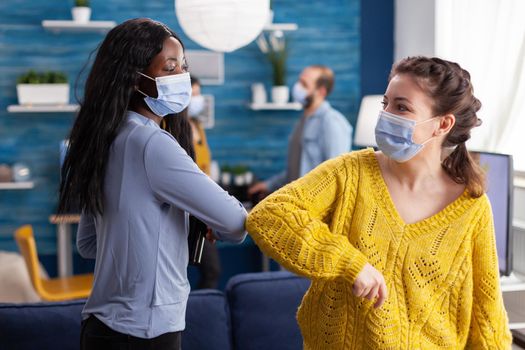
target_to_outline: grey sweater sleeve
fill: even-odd
[[[83,258],[90,259],[96,259],[97,243],[96,230],[94,220],[92,216],[86,214],[82,214],[80,220],[78,227],[77,234],[77,248],[80,254]]]
[[[246,211],[240,202],[231,196],[200,170],[194,162],[170,134],[159,132],[153,135],[146,144],[144,152],[144,162],[149,183],[154,193],[160,200],[177,207],[193,215],[201,220],[214,230],[219,239],[232,242],[242,242],[246,236],[245,227]]]

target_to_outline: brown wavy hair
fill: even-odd
[[[457,184],[465,184],[467,190],[472,197],[476,198],[481,196],[485,191],[485,177],[480,167],[473,159],[467,150],[465,143],[471,136],[471,130],[482,124],[476,113],[481,109],[481,103],[474,95],[470,74],[456,63],[434,57],[430,58],[419,56],[406,58],[396,63],[392,68],[389,79],[396,75],[405,74],[413,76],[420,87],[433,101],[432,111],[434,116],[440,116],[452,113],[455,117],[455,123],[442,144],[443,148],[455,147],[454,151],[442,161],[442,167]]]

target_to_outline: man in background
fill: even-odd
[[[256,195],[261,198],[290,182],[304,175],[321,163],[351,150],[352,127],[343,115],[332,107],[326,99],[333,89],[334,83],[334,72],[329,68],[322,65],[314,65],[305,68],[300,75],[299,79],[293,87],[292,94],[294,101],[301,103],[304,109],[301,119],[297,122],[289,139],[287,165],[286,169],[265,181],[254,184],[248,191],[249,195]]]

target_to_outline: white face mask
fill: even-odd
[[[163,117],[169,114],[179,113],[187,107],[190,102],[191,96],[191,82],[189,73],[185,73],[160,77],[154,78],[148,76],[140,72],[138,73],[147,78],[155,81],[158,93],[158,97],[156,98],[149,96],[140,90],[137,90],[145,96],[144,100],[153,113],[161,117]]]
[[[292,90],[292,97],[294,101],[299,103],[304,106],[307,104],[308,94],[307,90],[304,87],[300,82],[296,82],[293,87]]]
[[[190,117],[196,117],[200,115],[204,110],[205,106],[205,101],[204,96],[200,95],[194,95],[193,97],[192,95],[188,108],[188,113]]]

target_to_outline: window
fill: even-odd
[[[458,62],[461,66],[470,72],[475,94],[484,105],[477,115],[483,120],[483,126],[474,130],[468,146],[473,149],[513,154],[515,170],[525,171],[525,97],[525,22],[522,17],[525,12],[525,0],[436,0],[436,19],[435,35],[436,55],[442,58]]]

